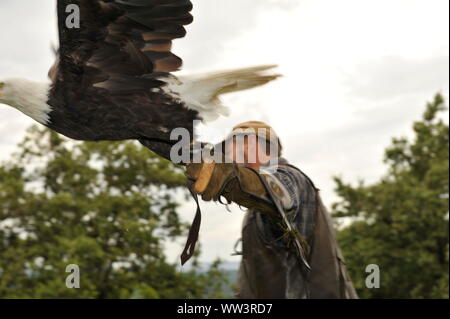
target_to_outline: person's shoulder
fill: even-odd
[[[317,189],[314,183],[310,177],[299,168],[296,166],[290,163],[284,158],[280,158],[278,162],[268,167],[271,171],[275,172],[275,171],[282,174],[288,175],[298,180],[303,184],[308,184],[315,189]]]

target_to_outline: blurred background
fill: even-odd
[[[261,88],[225,96],[224,101],[232,110],[231,116],[199,128],[202,141],[218,142],[238,123],[249,120],[262,120],[273,126],[282,140],[285,157],[309,176],[321,190],[322,199],[335,217],[339,240],[360,296],[366,298],[448,298],[448,140],[449,44],[449,2],[444,0],[372,1],[342,0],[193,0],[194,23],[187,27],[187,36],[174,42],[173,52],[185,60],[181,75],[262,64],[278,64],[282,79]],[[186,235],[186,224],[193,219],[196,204],[185,195],[183,172],[133,143],[74,143],[38,128],[29,129],[34,123],[16,110],[0,104],[0,239],[0,297],[174,298],[231,296],[240,256],[233,255],[234,244],[239,238],[243,212],[237,207],[202,202],[203,218],[200,235],[201,253],[184,268],[177,266]],[[57,44],[55,0],[3,0],[0,4],[0,78],[22,77],[44,82],[54,59],[50,44]],[[79,289],[67,289],[60,277],[65,278],[64,264],[77,263],[89,276]],[[382,276],[380,289],[367,289],[364,283],[367,264],[379,264]]]

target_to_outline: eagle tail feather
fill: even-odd
[[[176,92],[188,108],[197,110],[205,123],[217,119],[220,115],[227,116],[230,114],[228,107],[222,104],[220,96],[224,94],[246,90],[264,85],[280,77],[281,74],[266,72],[278,66],[276,65],[259,65],[261,66],[248,67],[225,71],[195,75],[183,76],[178,76],[179,81],[176,86],[170,88],[172,92]]]

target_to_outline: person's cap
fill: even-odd
[[[280,156],[281,154],[282,146],[279,138],[275,131],[272,127],[265,123],[260,121],[247,121],[234,126],[231,132],[226,139],[227,140],[235,136],[242,135],[246,135],[255,134],[259,138],[263,138],[268,142],[270,146],[278,146],[278,152]]]

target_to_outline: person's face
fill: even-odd
[[[234,137],[232,142],[228,141],[225,145],[225,154],[227,158],[231,159],[235,162],[241,164],[254,168],[258,168],[262,164],[267,162],[271,159],[266,153],[265,147],[260,144],[256,135],[251,133],[250,135],[236,136]]]

